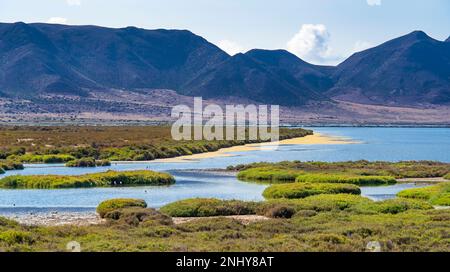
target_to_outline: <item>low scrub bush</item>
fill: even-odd
[[[93,158],[80,158],[82,159],[73,160],[66,163],[66,167],[100,167],[109,166],[111,165],[110,161],[106,160],[96,160]]]
[[[450,206],[450,183],[445,182],[436,185],[422,188],[410,189],[400,192],[397,196],[402,198],[415,199],[423,200],[427,201],[433,205],[444,206]]]
[[[6,230],[8,231],[0,232],[0,242],[3,242],[9,245],[24,244],[32,244],[34,241],[32,237],[31,233],[22,231],[12,230]]]
[[[267,211],[265,214],[266,217],[273,218],[290,218],[296,213],[295,208],[284,205],[277,205],[273,207],[267,210]]]
[[[17,170],[23,170],[24,168],[23,164],[15,161],[7,160],[0,160],[0,168],[6,171]]]
[[[243,224],[238,221],[234,219],[222,217],[216,217],[214,218],[200,218],[196,220],[180,224],[177,228],[185,232],[213,232],[223,230],[242,231],[244,228]]]
[[[325,195],[316,195],[301,199],[280,199],[270,200],[261,204],[258,214],[265,214],[272,209],[280,206],[289,207],[298,213],[302,211],[314,212],[341,211],[346,211],[358,214],[395,214],[411,210],[425,210],[434,209],[431,205],[423,201],[404,199],[394,199],[376,202],[364,197],[346,194],[341,194]]]
[[[375,213],[392,214],[396,214],[410,210],[414,209],[415,210],[426,210],[433,209],[433,206],[426,202],[418,200],[397,198],[396,199],[392,199],[376,202],[368,202],[360,203],[352,208],[352,210],[361,213]]]
[[[264,215],[270,210],[275,207],[280,206],[284,206],[289,207],[295,210],[296,212],[304,210],[320,212],[326,211],[341,210],[346,210],[355,206],[362,203],[374,203],[369,199],[358,195],[344,194],[325,194],[321,195],[310,196],[302,199],[274,199],[262,202],[259,208],[258,213]]]
[[[111,162],[108,160],[96,160],[95,163],[97,167],[104,167],[111,166]]]
[[[112,212],[116,210],[127,208],[134,207],[146,208],[147,206],[146,202],[144,200],[138,199],[110,199],[112,200],[107,200],[102,202],[98,205],[96,210],[100,217],[104,218],[107,214]],[[115,215],[115,216],[111,214],[109,217],[110,218],[118,220],[119,219],[123,216],[124,212]]]
[[[68,162],[76,159],[74,156],[66,154],[43,155],[28,154],[24,154],[26,155],[8,157],[8,159],[12,159],[16,161],[19,161],[23,163],[45,163],[49,164],[58,163],[66,163]]]
[[[143,207],[145,202],[139,201],[135,202],[127,201],[127,203],[132,203],[133,207],[129,207],[117,209],[113,207],[118,205],[117,203],[113,205],[109,204],[104,204],[102,209],[102,213],[104,213],[105,207],[109,205],[105,210],[115,209],[106,213],[103,217],[119,223],[124,223],[128,225],[137,226],[144,222],[146,226],[154,225],[152,226],[161,225],[172,225],[173,223],[171,217],[163,214],[157,210]],[[119,203],[123,205],[124,201],[123,200]],[[137,204],[137,206],[133,204]]]
[[[72,188],[95,187],[131,186],[151,185],[152,186],[173,184],[176,180],[169,174],[143,170],[141,171],[132,171],[124,172],[110,171],[102,173],[89,174],[80,176],[66,176],[48,175],[26,176],[21,176],[19,175],[6,177],[0,180],[0,188],[21,189],[55,189]]]
[[[174,217],[205,217],[218,216],[241,215],[256,214],[258,204],[254,202],[248,202],[233,200],[205,199],[198,198],[196,199],[188,199],[179,201],[165,205],[160,210],[164,213]]]
[[[95,159],[91,158],[80,158],[82,159],[73,160],[66,163],[66,167],[96,167],[96,164]]]
[[[291,199],[299,198],[303,198],[314,195],[325,194],[352,194],[357,195],[361,194],[361,190],[356,185],[348,184],[307,183],[292,183],[288,184],[281,184],[273,185],[269,187],[263,192],[263,196],[268,199],[284,198]]]
[[[10,227],[17,226],[18,224],[17,222],[0,216],[0,227]]]
[[[353,184],[362,186],[365,185],[382,185],[395,184],[396,182],[395,178],[387,176],[350,176],[346,175],[324,174],[306,174],[304,175],[300,175],[296,178],[296,182],[321,183],[340,183]]]

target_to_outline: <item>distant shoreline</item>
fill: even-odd
[[[0,126],[7,127],[19,126],[26,127],[48,127],[71,126],[120,126],[168,126],[172,124],[167,121],[157,121],[151,120],[147,121],[141,120],[126,121],[108,120],[86,120],[85,122],[81,121],[71,122],[36,122],[32,121],[16,122],[8,122],[0,121]],[[314,127],[318,128],[323,127],[331,127],[344,128],[348,127],[375,128],[450,128],[450,124],[436,124],[416,123],[394,124],[372,123],[363,124],[357,123],[347,123],[343,122],[342,124],[336,123],[304,123],[300,122],[298,123],[286,123],[279,126],[283,128],[297,128],[295,127],[309,128]]]
[[[358,144],[359,142],[345,137],[326,135],[315,133],[312,135],[282,140],[277,142],[268,142],[248,144],[222,148],[216,151],[200,153],[191,155],[181,156],[170,158],[159,159],[150,161],[113,161],[112,163],[126,164],[149,163],[183,163],[207,159],[223,157],[231,157],[238,156],[233,153],[241,152],[245,152],[259,150],[266,150],[271,148],[275,145],[323,145]]]

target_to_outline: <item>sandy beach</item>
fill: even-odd
[[[244,152],[260,150],[272,150],[278,146],[289,145],[329,145],[352,144],[356,144],[361,143],[351,139],[343,137],[326,135],[315,133],[314,135],[310,135],[303,137],[289,139],[283,140],[276,142],[272,142],[252,144],[231,147],[227,148],[223,148],[217,151],[197,154],[165,159],[160,159],[149,162],[166,163],[172,163],[189,162],[196,161],[204,159],[222,157],[230,157],[237,156],[236,153],[240,152]]]

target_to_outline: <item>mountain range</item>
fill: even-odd
[[[182,95],[219,99],[232,97],[247,99],[255,102],[277,104],[288,106],[300,106],[313,102],[345,101],[379,105],[416,105],[423,104],[450,105],[450,37],[446,42],[435,40],[423,32],[416,31],[367,50],[356,53],[337,66],[321,66],[311,64],[284,50],[251,50],[245,54],[229,55],[213,44],[187,30],[148,30],[131,27],[116,29],[93,26],[75,26],[44,24],[28,24],[20,23],[0,23],[0,97],[11,99],[35,99],[47,95],[64,95],[88,97],[97,92],[107,93],[111,90],[135,91],[157,89],[171,89]]]

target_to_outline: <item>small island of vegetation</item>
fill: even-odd
[[[0,188],[15,189],[53,189],[76,188],[97,187],[142,186],[161,186],[175,184],[175,179],[170,174],[151,171],[143,171],[134,171],[122,172],[110,171],[102,173],[89,174],[80,176],[69,176],[47,175],[24,176],[18,175],[10,176],[0,179]]]
[[[450,164],[446,163],[427,161],[384,162],[355,161],[345,162],[305,162],[296,161],[292,162],[268,163],[255,163],[247,165],[230,166],[227,170],[234,171],[238,171],[237,177],[241,180],[268,183],[284,183],[303,182],[326,183],[348,183],[358,185],[387,185],[396,183],[396,179],[407,178],[423,178],[442,177],[450,172]]]

